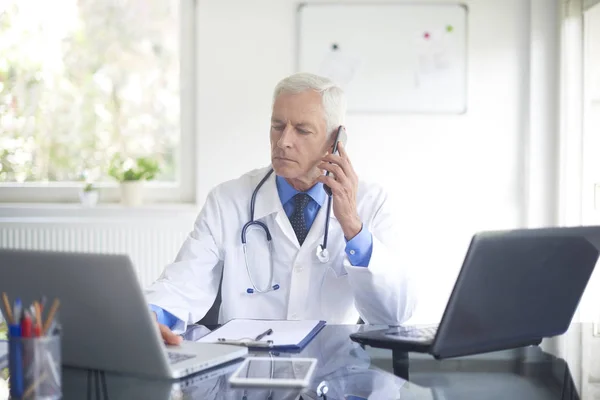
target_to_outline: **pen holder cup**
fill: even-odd
[[[9,336],[9,381],[11,398],[18,399],[59,399],[62,395],[61,382],[61,338],[59,334],[50,336],[32,337],[19,337]]]

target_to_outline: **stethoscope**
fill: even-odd
[[[258,293],[264,293],[280,289],[280,284],[273,284],[273,271],[274,269],[272,253],[272,238],[269,229],[263,222],[254,220],[254,214],[256,197],[259,190],[271,175],[275,171],[271,168],[259,183],[253,192],[250,205],[250,220],[242,227],[241,238],[244,255],[245,264],[252,288],[247,288],[246,292],[249,294]],[[249,268],[247,253],[247,244],[246,235],[247,229],[252,226],[257,226],[265,232],[268,245],[270,257],[270,272],[268,286],[261,289],[257,287],[252,278]],[[330,258],[327,248],[329,222],[332,203],[332,196],[327,192],[328,196],[323,243],[316,247],[316,257],[323,264],[328,262]]]

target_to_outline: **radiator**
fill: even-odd
[[[64,219],[38,218],[7,222],[0,218],[0,248],[87,252],[111,254],[127,254],[131,259],[142,288],[153,282],[162,271],[165,265],[173,261],[184,240],[192,228],[192,223],[187,219],[181,221],[175,220],[149,220],[121,221],[113,219]]]

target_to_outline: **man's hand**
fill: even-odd
[[[156,313],[152,312],[156,321],[157,321],[160,332],[162,337],[166,344],[173,345],[178,345],[183,341],[182,337],[174,333],[165,325],[158,323],[158,319]]]
[[[329,154],[324,157],[322,162],[318,167],[324,171],[328,171],[336,177],[321,175],[318,180],[331,188],[333,200],[333,210],[336,217],[342,228],[346,240],[350,240],[356,236],[362,230],[362,223],[358,215],[356,202],[356,198],[358,187],[358,178],[351,164],[348,156],[342,143],[339,141],[338,146],[339,155],[333,154]]]

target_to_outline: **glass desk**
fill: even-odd
[[[281,353],[275,357],[314,357],[319,360],[310,387],[301,392],[293,390],[245,389],[229,387],[228,378],[239,365],[239,361],[195,375],[179,381],[154,380],[98,371],[63,368],[63,399],[103,400],[108,399],[249,399],[385,399],[525,399],[530,400],[545,399],[579,399],[572,382],[570,373],[565,361],[545,353],[538,346],[438,361],[427,355],[411,353],[393,354],[388,350],[363,347],[349,339],[349,334],[366,326],[332,326],[326,326],[299,354]],[[325,396],[319,395],[325,385],[328,390]],[[252,355],[268,355],[258,351]]]

